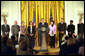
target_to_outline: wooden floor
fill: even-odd
[[[48,48],[48,52],[40,52],[36,54],[33,55],[58,55],[60,50],[59,47],[52,48],[51,49],[49,45]],[[34,47],[35,50],[40,50],[40,47]]]

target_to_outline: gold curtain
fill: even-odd
[[[36,25],[37,27],[40,22],[41,22],[41,18],[44,18],[46,20],[44,21],[48,23],[49,26],[50,22],[50,7],[52,10],[52,16],[56,26],[57,28],[57,24],[60,22],[61,18],[64,18],[64,1],[21,1],[21,21],[24,21],[26,26],[28,27],[29,25],[29,21],[33,21],[33,8],[35,11],[35,17],[36,21]],[[59,39],[58,36],[58,30],[56,30],[56,45],[59,46],[58,39]],[[37,44],[34,46],[39,46],[39,36],[38,38],[37,36],[38,40],[34,42]],[[37,34],[38,36],[38,31]],[[49,41],[48,44],[49,46]],[[49,40],[49,39],[48,38],[48,40]]]

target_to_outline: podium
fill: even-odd
[[[46,41],[46,36],[47,28],[43,26],[43,27],[40,28],[40,30],[42,33],[42,41],[40,49],[40,51],[48,51],[48,49]]]

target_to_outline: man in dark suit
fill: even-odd
[[[7,35],[8,38],[9,36],[10,29],[9,25],[8,25],[6,20],[5,20],[3,25],[2,26],[2,31],[3,35]]]
[[[48,29],[48,25],[45,21],[44,23],[44,19],[42,17],[42,21],[43,22],[39,23],[38,29],[40,38],[40,47],[42,43],[42,32],[41,27],[43,27],[43,26]],[[45,37],[47,36],[47,32],[45,32]],[[46,39],[47,38],[45,38],[45,39]]]
[[[29,24],[28,28],[28,32],[30,39],[29,37],[30,41],[30,45],[33,49],[34,48],[35,42],[34,43],[35,31],[35,26],[32,26],[32,21],[30,21]]]
[[[17,21],[14,21],[14,26],[13,24],[11,28],[12,34],[12,35],[16,37],[15,39],[18,40],[19,33],[20,29],[20,27],[21,26],[17,25]]]
[[[66,23],[65,23],[63,18],[62,18],[60,23],[58,25],[59,37],[59,48],[61,46],[62,40],[63,35],[66,34]]]
[[[83,25],[81,18],[79,21],[79,24],[77,24],[78,32],[78,37],[82,38],[83,40],[84,30],[84,23]]]
[[[67,29],[69,37],[73,37],[72,36],[75,30],[75,25],[73,25],[73,20],[70,20],[70,25],[68,25]]]

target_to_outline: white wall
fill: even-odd
[[[75,21],[73,23],[75,26],[75,32],[77,35],[77,25],[79,22],[79,20],[80,16],[78,14],[80,10],[84,13],[84,1],[65,1],[65,21],[67,24],[68,25],[70,21],[71,20]],[[83,24],[84,22],[84,17],[83,19]]]
[[[6,17],[7,21],[7,25],[8,23],[10,25],[10,29],[11,27],[14,23],[15,20],[19,21],[18,22],[18,24],[19,26],[21,21],[20,20],[21,15],[20,17],[20,1],[1,1],[1,14],[3,14],[3,10],[4,10],[9,13],[7,13],[8,15],[7,19]],[[1,26],[3,23],[3,17],[1,17]],[[10,37],[11,35],[11,30],[10,32]],[[1,33],[2,35],[2,32]]]

